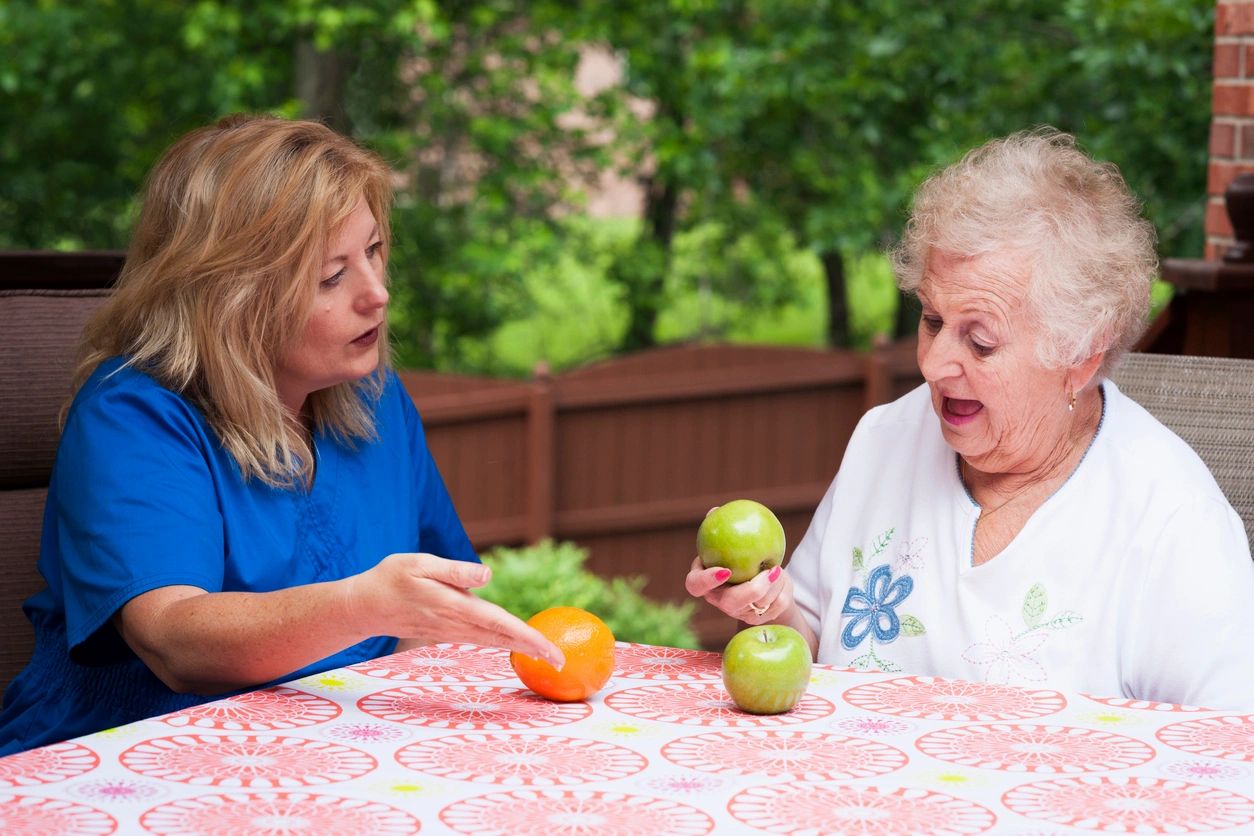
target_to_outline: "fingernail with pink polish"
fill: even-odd
[[[715,579],[720,582],[723,582],[730,578],[731,574],[731,570],[724,568],[720,568],[715,574]]]
[[[781,567],[776,566],[768,575],[768,582],[774,583],[779,577],[782,571]]]

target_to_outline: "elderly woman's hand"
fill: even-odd
[[[702,598],[724,613],[749,625],[755,625],[783,620],[794,607],[791,577],[779,566],[760,573],[746,582],[730,586],[725,585],[731,573],[727,568],[704,568],[699,557],[695,559],[685,579],[685,587],[692,596]]]
[[[396,553],[388,556],[371,569],[346,580],[346,609],[350,618],[369,635],[397,635],[411,645],[444,642],[461,642],[504,648],[544,660],[560,669],[565,660],[561,650],[536,630],[505,610],[470,593],[470,589],[484,586],[490,580],[490,570],[481,564],[446,559],[423,553]]]

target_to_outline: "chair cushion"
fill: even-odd
[[[0,398],[0,489],[46,487],[59,436],[58,414],[70,394],[69,383],[83,325],[109,296],[109,290],[31,290],[0,290]]]

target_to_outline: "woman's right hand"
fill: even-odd
[[[483,586],[491,579],[490,569],[482,564],[447,559],[424,553],[398,553],[390,555],[368,570],[344,580],[347,616],[367,635],[395,635],[411,644],[432,644],[442,642],[467,643],[504,648],[541,659],[560,669],[565,661],[561,650],[539,632],[507,611],[472,594],[469,590]]]
[[[727,586],[726,582],[732,573],[728,569],[716,567],[706,569],[698,556],[696,557],[685,579],[685,587],[690,595],[703,599],[729,616],[750,625],[754,625],[785,620],[794,606],[791,580],[781,567],[777,566],[737,585]]]

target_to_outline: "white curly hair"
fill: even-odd
[[[966,154],[960,161],[930,176],[917,191],[902,239],[889,253],[900,289],[916,293],[931,249],[953,256],[970,257],[1009,251],[1026,254],[1029,273],[1026,304],[1041,334],[1035,353],[1045,368],[1066,368],[1105,350],[1099,374],[1105,376],[1143,332],[1147,324],[1151,284],[1158,271],[1155,229],[1141,214],[1141,206],[1114,164],[1097,162],[1077,148],[1074,137],[1052,128],[1043,127],[992,140]]]

